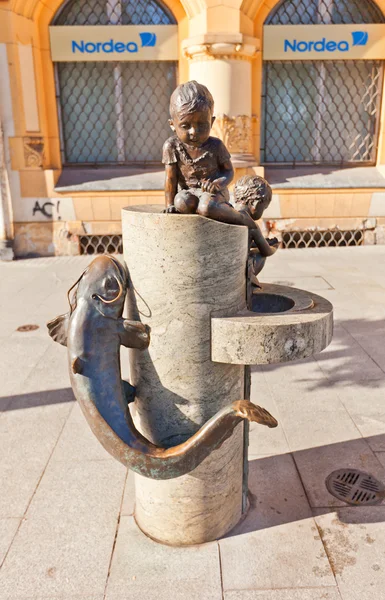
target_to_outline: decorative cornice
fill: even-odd
[[[206,34],[182,41],[182,47],[185,57],[192,60],[214,60],[219,58],[224,59],[228,59],[251,60],[260,49],[260,41],[256,38],[245,36],[242,34]]]
[[[28,168],[42,168],[44,161],[44,141],[42,137],[24,137],[23,140],[24,154],[25,166]]]
[[[242,155],[250,155],[252,151],[252,125],[256,117],[252,117],[245,115],[239,115],[232,117],[224,114],[216,117],[212,130],[215,137],[219,137],[223,142],[231,154]]]

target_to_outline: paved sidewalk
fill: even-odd
[[[325,487],[325,477],[339,467],[353,467],[369,472],[385,483],[385,247],[375,247],[281,251],[269,261],[262,279],[311,290],[329,299],[335,306],[336,325],[333,343],[321,354],[304,362],[253,369],[252,399],[266,407],[279,421],[280,427],[272,431],[253,425],[250,438],[250,487],[253,503],[247,518],[234,533],[221,541],[180,550],[153,543],[138,530],[133,519],[133,477],[95,441],[74,399],[69,384],[65,349],[49,340],[44,322],[66,310],[66,292],[90,259],[78,257],[27,260],[0,264],[0,410],[0,600],[380,600],[385,597],[385,506],[352,508],[330,496]],[[30,333],[15,332],[18,326],[31,323],[41,327]]]

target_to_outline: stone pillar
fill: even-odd
[[[240,34],[207,34],[183,41],[184,52],[190,60],[190,79],[194,79],[208,87],[214,98],[216,120],[213,127],[213,134],[221,139],[231,153],[235,167],[242,168],[255,165],[256,161],[253,155],[252,138],[253,119],[252,114],[252,59],[259,48],[259,39]]]
[[[5,156],[5,143],[2,125],[0,120],[0,260],[5,261],[10,261],[14,259],[12,235],[12,220],[11,216],[12,210],[10,188],[6,163]]]
[[[122,209],[124,257],[129,270],[136,309],[131,309],[129,317],[139,319],[151,327],[151,343],[147,352],[130,351],[131,382],[137,386],[135,425],[153,443],[168,447],[185,441],[221,408],[244,397],[244,366],[215,363],[211,361],[211,319],[212,315],[231,316],[245,308],[245,268],[247,257],[248,233],[246,228],[224,224],[195,215],[173,215],[159,214],[160,207],[143,206]],[[243,424],[239,424],[229,439],[190,474],[166,481],[150,480],[136,474],[136,497],[135,518],[140,528],[152,538],[167,544],[180,545],[203,543],[221,537],[235,526],[242,514],[243,456]]]

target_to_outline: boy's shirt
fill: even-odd
[[[168,165],[173,164],[177,164],[177,170],[178,184],[180,189],[199,188],[201,180],[208,179],[213,180],[220,177],[221,167],[232,158],[221,140],[214,137],[209,137],[205,144],[201,148],[203,153],[198,158],[192,159],[182,143],[176,136],[172,136],[164,142],[163,151],[162,163]]]

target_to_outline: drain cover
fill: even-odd
[[[340,469],[331,473],[327,478],[325,484],[329,493],[338,499],[352,505],[373,505],[380,504],[385,496],[385,488],[379,481],[370,474],[353,469]]]
[[[19,332],[26,332],[33,331],[39,329],[39,326],[37,325],[29,324],[18,327],[17,330]]]

